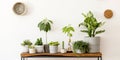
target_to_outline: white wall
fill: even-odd
[[[120,30],[120,4],[120,0],[0,0],[0,41],[1,39],[0,46],[0,60],[20,60],[20,55],[22,48],[20,44],[23,40],[28,39],[29,39],[33,42],[35,42],[36,38],[41,37],[43,37],[43,41],[45,36],[44,32],[40,32],[38,28],[37,29],[37,24],[44,18],[46,17],[50,19],[54,22],[52,31],[48,33],[48,37],[49,41],[57,41],[57,40],[61,42],[61,40],[65,40],[63,41],[67,42],[67,36],[64,35],[61,30],[63,26],[67,25],[68,24],[72,24],[74,27],[76,31],[73,36],[72,40],[82,40],[85,35],[84,33],[79,32],[78,24],[83,21],[84,17],[80,14],[83,12],[85,13],[89,11],[90,10],[94,13],[95,17],[100,21],[105,21],[106,23],[103,28],[107,30],[106,31],[105,33],[100,35],[102,37],[101,42],[101,51],[103,54],[103,60],[120,60],[120,46],[119,48],[120,42],[119,32]],[[18,2],[21,1],[25,3],[28,8],[28,13],[24,16],[19,16],[13,13],[12,8],[14,3]],[[114,14],[113,18],[109,19],[104,18],[103,13],[105,9],[112,9],[114,13]],[[88,60],[90,60],[89,58]]]

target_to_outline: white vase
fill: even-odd
[[[84,41],[89,43],[90,51],[90,53],[93,53],[100,52],[100,37],[86,37],[85,36]]]
[[[23,45],[22,52],[29,52],[28,45],[25,45],[24,47]]]
[[[57,53],[58,51],[58,46],[51,46],[49,47],[50,53]]]
[[[61,52],[62,53],[66,53],[67,52],[66,49],[61,49],[60,53]]]
[[[75,53],[80,53],[82,52],[78,49],[74,50],[77,52]]]
[[[43,45],[39,45],[41,46],[35,46],[36,52],[39,53],[44,52],[44,50]]]
[[[29,48],[29,53],[36,53],[36,49],[34,48],[30,49],[32,48]]]

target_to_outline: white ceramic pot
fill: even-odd
[[[58,46],[51,46],[49,47],[50,53],[57,53],[58,51]]]
[[[32,48],[29,48],[29,53],[36,53],[36,49],[34,48],[30,49]]]
[[[93,53],[100,52],[100,37],[86,37],[84,38],[85,42],[88,42],[89,44],[90,49],[90,53]]]
[[[23,51],[21,52],[29,52],[28,46],[26,45],[24,46],[23,47]]]
[[[62,53],[66,53],[67,52],[66,49],[61,49],[60,53],[61,52]]]
[[[82,52],[78,49],[74,50],[77,52],[75,53],[80,53]]]
[[[35,46],[36,52],[39,53],[44,52],[44,50],[43,45],[39,45],[41,46]]]

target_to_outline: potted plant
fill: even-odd
[[[33,44],[31,42],[30,40],[24,40],[21,44],[23,47],[23,52],[28,52],[28,46]]]
[[[31,45],[28,46],[29,50],[29,53],[36,53],[36,51],[35,46]]]
[[[73,44],[73,49],[75,53],[88,53],[89,51],[89,44],[87,42],[81,41],[75,41]]]
[[[50,49],[50,53],[57,53],[58,52],[58,48],[59,42],[58,41],[54,42],[52,40],[49,44],[50,46],[49,51]]]
[[[73,27],[69,24],[69,25],[62,28],[63,33],[67,34],[68,38],[69,36],[68,47],[67,52],[70,53],[68,52],[72,52],[71,41],[71,37],[73,36],[72,33],[73,32],[75,31]]]
[[[44,51],[43,45],[42,38],[37,38],[37,41],[35,43],[35,47],[37,52],[40,53]]]
[[[84,18],[84,22],[80,23],[79,26],[80,28],[80,26],[84,26],[86,29],[80,31],[86,33],[89,35],[85,37],[85,41],[89,43],[90,45],[89,44],[90,48],[90,52],[94,52],[92,53],[97,52],[99,52],[100,48],[100,37],[96,36],[98,34],[105,32],[105,30],[99,30],[98,28],[104,25],[104,22],[98,22],[97,19],[96,19],[91,11],[90,11],[86,14],[83,13],[82,15],[83,15],[85,19]]]
[[[66,53],[66,49],[64,47],[64,41],[62,41],[62,46],[61,53]]]
[[[44,19],[38,24],[38,29],[39,27],[40,31],[44,31],[46,34],[46,44],[44,46],[44,52],[49,52],[49,46],[47,42],[47,34],[49,30],[50,32],[51,28],[51,24],[52,24],[54,23],[50,20],[46,18]]]

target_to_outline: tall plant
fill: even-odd
[[[72,35],[73,37],[72,32],[74,32],[75,31],[73,27],[69,24],[68,26],[63,27],[62,32],[63,30],[63,33],[67,34],[68,38],[69,36],[69,40],[68,47],[69,45],[68,50],[71,50],[71,44],[70,46],[71,40]]]
[[[94,37],[98,34],[105,32],[105,30],[98,30],[98,28],[104,25],[104,22],[98,22],[97,19],[96,19],[91,11],[90,11],[86,14],[82,13],[82,15],[83,15],[85,19],[83,20],[85,21],[79,24],[79,27],[82,26],[83,26],[87,29],[83,30],[80,31],[83,32],[87,33],[89,37]]]
[[[52,24],[54,23],[50,20],[46,18],[44,19],[38,24],[38,29],[39,27],[40,31],[42,31],[46,32],[46,45],[47,43],[47,34],[49,30],[50,32],[51,28],[51,24]]]

